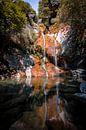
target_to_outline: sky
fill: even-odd
[[[25,0],[25,2],[29,2],[30,4],[37,13],[38,11],[38,4],[39,0]]]

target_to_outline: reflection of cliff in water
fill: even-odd
[[[30,111],[36,110],[35,109],[35,107],[38,106],[42,106],[42,105],[44,101],[44,91],[45,87],[48,93],[51,89],[53,89],[54,86],[57,79],[51,79],[49,80],[45,78],[46,79],[41,78],[37,79],[39,78],[32,78],[32,80],[28,78],[29,79],[23,79],[19,81],[14,81],[10,80],[4,81],[0,81],[0,129],[2,130],[6,129],[7,130],[10,126],[13,123],[20,118],[23,114],[23,112]]]
[[[63,111],[60,113],[60,116],[63,122],[65,127],[68,129],[77,130],[85,130],[86,128],[86,102],[81,102],[83,101],[75,97],[71,96],[65,96],[64,99],[62,99],[64,103]]]
[[[36,130],[34,129],[43,130],[85,130],[86,116],[86,101],[82,98],[77,96],[76,93],[81,93],[81,83],[79,83],[70,78],[69,79],[61,78],[62,77],[50,78],[50,79],[46,77],[45,79],[43,78],[32,78],[32,80],[28,79],[23,80],[19,82],[14,82],[13,84],[11,80],[8,84],[6,83],[0,83],[0,129],[2,130],[6,129],[6,130],[10,128],[10,130]]]
[[[59,110],[60,110],[54,118],[48,119],[46,123],[48,127],[48,129],[57,130],[57,129],[68,130],[85,130],[86,128],[86,99],[85,101],[86,97],[86,81],[81,80],[83,81],[81,83],[77,84],[76,90],[73,82],[72,87],[71,85],[71,81],[75,82],[73,80],[69,80],[69,81],[65,83],[67,85],[61,85],[59,88],[59,96],[60,94],[59,99],[60,99],[59,106]],[[79,84],[81,85],[79,86],[78,86]],[[75,83],[76,85],[76,80]],[[71,88],[68,88],[69,87]]]
[[[85,130],[86,128],[86,103],[83,103],[78,100],[76,100],[71,97],[70,98],[66,97],[66,99],[64,98],[63,100],[63,97],[60,101],[60,111],[61,112],[57,113],[57,115],[50,119],[48,119],[46,123],[48,127],[48,130],[50,129],[55,130],[59,129],[60,130],[60,129],[65,130]]]

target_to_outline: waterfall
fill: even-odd
[[[31,67],[27,67],[25,73],[27,78],[31,78],[32,74],[31,73],[31,68],[33,67],[29,66]]]
[[[55,43],[57,43],[56,38],[56,33],[54,36],[55,38],[54,43],[54,47],[55,53],[54,51],[55,55],[54,57],[55,61],[55,70],[57,67],[57,57],[56,48],[57,44]]]
[[[45,36],[43,32],[42,31],[43,43],[43,48],[44,52],[43,57],[44,65],[46,61],[46,55],[45,44],[46,46]]]
[[[54,56],[55,68],[57,68],[57,54],[56,50],[57,44],[57,38],[56,40],[57,34],[48,34],[48,36],[52,37],[50,38],[55,38],[54,43]]]
[[[43,43],[43,51],[44,49],[43,54],[43,61],[42,66],[45,71],[46,75],[46,77],[48,77],[48,73],[45,65],[46,59],[46,45],[45,36],[43,32],[42,31]]]
[[[57,43],[57,38],[56,40],[57,34],[54,34],[54,39],[55,37],[54,44],[54,51],[55,55],[54,53],[55,66],[55,70],[58,70],[59,72],[59,68],[56,66],[58,65],[57,62],[58,64],[57,55],[57,49],[56,51]]]

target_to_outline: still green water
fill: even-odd
[[[0,130],[85,130],[86,128],[86,81],[82,80],[77,80],[72,77],[55,77],[53,78],[34,78],[30,79],[12,80],[11,79],[0,81]]]

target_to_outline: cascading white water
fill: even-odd
[[[46,42],[44,33],[42,31],[43,43],[43,53],[44,51],[43,56],[43,61],[42,66],[45,71],[46,75],[46,77],[48,77],[48,73],[45,65],[46,59]]]
[[[58,65],[57,55],[58,51],[56,47],[57,47],[57,38],[56,40],[57,34],[54,34],[54,39],[55,37],[54,44],[54,51],[55,55],[54,53],[55,65],[55,70],[58,70],[59,73],[59,70],[60,69],[56,66]],[[59,74],[58,72],[58,76]]]
[[[27,67],[25,73],[27,78],[31,78],[32,74],[31,73],[31,68],[33,67],[29,66],[31,67]]]
[[[55,68],[57,68],[57,54],[56,50],[57,44],[56,45],[57,41],[56,39],[57,35],[58,34],[55,34],[51,33],[53,34],[48,34],[48,36],[55,39],[54,42],[54,56]]]
[[[43,57],[44,65],[46,61],[46,57],[45,46],[46,44],[45,37],[44,33],[42,31],[43,43],[43,48],[44,52]]]
[[[55,55],[54,53],[55,65],[55,69],[57,69],[57,57],[56,48],[57,44],[55,43],[57,43],[56,38],[56,34],[54,34],[55,39],[54,42],[54,49],[55,53],[54,51]]]

